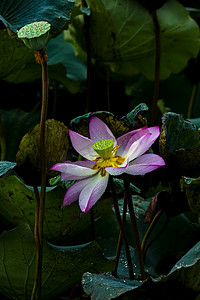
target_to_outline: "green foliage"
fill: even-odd
[[[159,143],[160,145],[160,152],[161,154],[169,164],[176,164],[182,175],[191,176],[191,175],[195,176],[199,173],[200,151],[200,132],[196,126],[196,125],[185,119],[180,115],[171,112],[164,115],[162,119],[163,125]]]
[[[46,1],[42,0],[35,0],[31,1],[27,0],[2,0],[0,6],[0,19],[4,24],[5,26],[10,28],[13,32],[17,32],[20,28],[35,21],[42,21],[40,20],[46,21],[52,25],[52,32],[59,32],[65,27],[69,20],[73,8],[74,2],[73,0],[60,0],[55,2],[50,0]]]
[[[0,112],[0,213],[0,297],[23,300],[30,299],[35,277],[36,250],[34,236],[36,195],[41,189],[40,109],[42,96],[41,89],[41,66],[35,62],[33,51],[25,46],[21,39],[28,37],[19,34],[32,24],[50,24],[41,34],[47,35],[37,49],[46,46],[49,81],[49,102],[46,125],[46,140],[47,184],[45,199],[43,241],[42,299],[77,299],[90,297],[94,300],[119,298],[124,299],[199,299],[200,291],[199,275],[200,255],[199,249],[200,181],[200,101],[200,74],[199,1],[172,0],[160,1],[158,6],[154,1],[136,0],[75,0],[1,0],[0,5],[0,74],[2,98]],[[127,211],[125,225],[133,266],[134,280],[130,281],[125,250],[122,243],[116,277],[112,277],[120,228],[115,215],[109,186],[91,212],[82,213],[77,202],[61,209],[65,194],[75,180],[61,181],[61,176],[49,169],[57,162],[81,160],[73,149],[68,136],[68,128],[88,137],[91,116],[97,116],[107,124],[116,137],[145,126],[160,126],[161,132],[159,141],[150,150],[164,158],[166,166],[144,176],[130,176],[130,188],[141,242],[151,228],[143,253],[147,278],[144,282],[140,281],[140,271],[129,211]],[[113,178],[118,198],[119,209],[122,216],[127,193],[122,177]],[[157,109],[155,125],[149,116]],[[157,92],[157,108],[151,104]],[[26,32],[32,41],[36,38],[30,32]],[[193,113],[190,119],[186,119],[189,110]],[[159,70],[155,63],[159,58],[160,53]],[[155,69],[159,78],[155,79]]]
[[[88,270],[97,272],[108,271],[112,271],[113,267],[113,262],[106,260],[103,256],[97,243],[94,242],[80,247],[53,247],[45,241],[44,246],[43,274],[42,295],[42,299],[50,299],[57,296],[68,289],[72,287],[79,282],[84,271]],[[0,238],[0,264],[1,274],[0,291],[10,299],[30,299],[32,288],[34,282],[35,264],[34,260],[35,254],[35,243],[33,234],[28,225],[22,225],[14,230],[3,233]]]
[[[200,184],[200,178],[193,178],[183,177],[181,180],[181,187],[184,191],[186,195],[189,206],[192,212],[198,215],[199,217],[200,213],[200,203],[199,198],[200,188],[199,190]]]
[[[108,2],[103,0],[99,1],[88,0],[87,3],[91,10],[90,27],[90,45],[93,59],[107,63],[110,63],[111,69],[115,72],[124,76],[131,76],[140,73],[144,74],[148,79],[154,79],[155,51],[155,30],[152,17],[147,9],[142,6],[139,2],[134,0],[119,1],[113,0]],[[186,65],[189,58],[197,56],[199,49],[199,30],[196,23],[189,15],[185,8],[176,1],[171,0],[166,2],[166,4],[157,11],[158,17],[160,23],[161,41],[161,61],[160,78],[165,79],[172,73],[180,72]],[[83,16],[79,16],[74,19],[73,23],[69,25],[69,31],[66,38],[72,42],[77,53],[82,55],[82,50],[86,52],[86,41],[83,35]],[[81,52],[78,48],[82,48]]]
[[[16,161],[16,156],[19,146],[21,140],[24,135],[36,125],[39,121],[39,113],[37,110],[33,110],[28,112],[18,109],[13,109],[9,111],[2,110],[0,111],[2,126],[3,137],[5,140],[5,155],[4,159],[10,161]]]
[[[28,184],[33,185],[39,185],[37,181],[40,177],[41,169],[41,160],[40,137],[40,123],[34,127],[32,131],[27,133],[22,139],[19,146],[19,151],[17,152],[16,159],[18,170],[20,174]],[[51,172],[50,169],[56,162],[65,161],[69,145],[68,136],[68,128],[61,122],[52,119],[46,120],[46,153],[47,157],[46,161],[47,177],[55,175],[55,173]]]

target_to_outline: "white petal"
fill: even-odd
[[[95,156],[96,158],[96,153],[94,149],[92,147],[94,143],[92,140],[77,133],[73,131],[69,130],[69,133],[72,144],[74,148],[80,155],[89,160],[94,160]]]
[[[158,155],[154,154],[145,154],[137,158],[131,162],[126,170],[126,173],[133,175],[143,175],[152,171],[156,169],[165,165],[163,158]]]
[[[98,174],[94,176],[90,180],[86,186],[84,187],[79,196],[79,204],[80,208],[83,212],[87,212],[101,197],[105,191],[108,183],[108,178],[109,178],[108,174],[102,177],[99,171]]]
[[[89,129],[90,137],[94,142],[94,143],[100,140],[105,139],[110,139],[114,141],[114,146],[117,144],[116,140],[113,134],[106,124],[101,120],[98,118],[94,116],[93,116],[90,121],[89,125]]]

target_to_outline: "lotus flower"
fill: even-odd
[[[146,127],[131,131],[123,135],[116,139],[106,124],[94,115],[90,120],[89,127],[90,139],[73,131],[69,130],[70,139],[74,148],[85,160],[73,162],[69,161],[55,164],[51,169],[61,172],[61,180],[76,180],[76,182],[70,186],[66,193],[64,198],[63,207],[79,200],[79,204],[80,208],[83,212],[87,212],[101,197],[105,191],[108,184],[109,175],[116,176],[126,173],[132,175],[143,175],[165,165],[164,160],[158,155],[149,153],[145,154],[147,151],[158,137],[160,133],[159,127],[154,127],[148,128]]]

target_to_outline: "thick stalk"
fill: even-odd
[[[154,85],[154,90],[152,106],[152,113],[151,122],[152,126],[155,125],[156,120],[157,104],[159,96],[159,91],[160,73],[160,66],[161,50],[160,31],[160,26],[156,11],[151,12],[155,28],[155,42],[156,46],[155,57],[156,55],[155,62],[155,66]]]
[[[32,292],[31,299],[31,300],[38,299],[39,299],[41,293],[40,289],[41,275],[41,271],[40,271],[42,267],[41,263],[42,261],[40,256],[41,252],[41,246],[40,242],[38,229],[39,227],[39,214],[40,202],[40,198],[37,186],[34,186],[35,199],[36,203],[35,208],[35,219],[34,234],[36,249],[36,257],[35,276],[35,280]]]
[[[130,216],[131,220],[133,233],[134,237],[136,250],[138,258],[139,265],[140,269],[141,277],[142,280],[145,280],[146,278],[145,270],[143,257],[141,249],[141,247],[138,230],[136,218],[134,210],[132,201],[132,197],[130,188],[130,184],[129,179],[127,174],[125,174],[124,177],[124,185],[127,196],[127,199]]]
[[[119,209],[118,204],[117,194],[115,188],[113,179],[110,175],[110,185],[112,193],[113,199],[113,201],[116,217],[119,224],[120,229],[124,244],[126,253],[127,260],[129,271],[130,280],[133,280],[134,278],[133,268],[132,261],[130,253],[129,245],[125,229],[124,225],[122,221]]]
[[[41,161],[41,183],[40,204],[39,225],[39,231],[40,241],[42,241],[43,237],[43,230],[44,214],[45,204],[46,184],[46,149],[45,132],[45,128],[47,112],[48,102],[48,73],[47,62],[45,61],[42,65],[42,107],[41,111],[40,128],[40,141]]]

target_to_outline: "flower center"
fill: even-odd
[[[104,140],[97,141],[93,146],[93,148],[100,156],[101,157],[106,160],[107,159],[109,158],[112,152],[114,143],[113,140],[107,139],[102,139]]]
[[[104,139],[99,141],[98,141],[93,145],[93,149],[99,154],[94,161],[95,163],[92,169],[96,170],[100,170],[102,176],[105,176],[107,167],[117,167],[123,163],[125,159],[125,157],[122,157],[118,155],[115,155],[116,152],[119,147],[117,144],[114,148],[113,146],[114,144],[113,140],[108,139]]]

